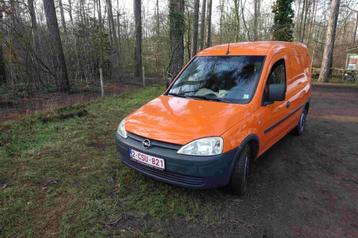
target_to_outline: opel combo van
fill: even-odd
[[[208,188],[228,185],[234,193],[241,195],[245,192],[251,163],[292,130],[298,135],[303,133],[310,104],[311,88],[311,63],[307,48],[303,44],[283,42],[251,42],[219,45],[201,51],[186,65],[161,96],[156,98],[129,115],[120,122],[116,135],[120,158],[124,164],[152,178],[171,184],[192,188]]]

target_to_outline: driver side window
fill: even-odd
[[[286,88],[286,78],[285,63],[284,59],[281,59],[274,64],[269,75],[269,77],[266,83],[264,90],[264,101],[268,101],[269,87],[272,84],[281,84],[285,86]]]

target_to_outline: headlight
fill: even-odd
[[[208,138],[204,138],[196,140],[185,145],[179,149],[177,153],[180,154],[192,155],[201,156],[208,156],[221,154],[223,150],[223,139],[220,137],[206,137]]]
[[[123,119],[120,123],[117,130],[117,133],[124,138],[127,138],[127,131],[125,129],[125,120]]]

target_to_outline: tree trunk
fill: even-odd
[[[212,12],[212,0],[208,0],[207,13],[208,11],[207,20],[207,36],[206,47],[210,47],[211,45],[211,28],[212,16],[211,18]]]
[[[38,31],[37,21],[34,8],[33,0],[28,0],[28,7],[30,15],[31,20],[32,34],[34,46],[34,51],[35,49],[36,53],[40,50],[40,45]]]
[[[98,0],[97,4],[98,4],[97,8],[98,14],[98,20],[100,28],[102,28],[102,9],[101,11],[102,7],[101,4],[101,0]]]
[[[240,37],[240,21],[239,6],[239,2],[240,4],[239,0],[234,0],[234,11],[236,23],[235,30],[235,41],[238,42]]]
[[[111,46],[113,47],[114,45],[116,35],[116,31],[114,23],[113,14],[112,5],[111,0],[106,0],[106,4],[108,17],[109,33]]]
[[[353,36],[353,41],[352,45],[355,45],[357,32],[358,24],[358,12],[356,12],[356,19],[354,31]]]
[[[202,50],[204,48],[205,36],[205,23],[206,7],[206,0],[203,0],[202,7],[201,17],[200,30],[200,49]]]
[[[220,11],[220,20],[219,24],[220,26],[219,25],[220,29],[220,43],[223,43],[223,32],[224,16],[224,0],[220,0],[220,7],[219,5]]]
[[[73,17],[72,10],[73,12],[72,7],[72,0],[68,0],[69,9],[68,13],[69,11],[69,15],[72,26],[73,26]]]
[[[310,46],[312,42],[312,38],[314,33],[315,27],[315,23],[317,8],[316,0],[313,0],[312,5],[312,13],[310,17],[309,26],[308,36],[307,45],[310,49],[309,45]]]
[[[192,29],[191,28],[192,26],[191,19],[192,21],[190,11],[188,5],[186,5],[185,7],[186,11],[185,9],[187,15],[186,20],[187,18],[186,27],[186,33],[187,35],[186,40],[186,44],[188,59],[189,61],[191,58],[191,38],[192,38],[191,34]]]
[[[61,18],[61,22],[65,35],[67,35],[67,30],[66,23],[65,19],[63,6],[62,1],[63,0],[59,0],[59,5]]]
[[[170,34],[170,46],[171,58],[170,63],[169,72],[173,77],[177,75],[181,69],[183,65],[184,55],[184,32],[185,28],[184,9],[184,0],[169,0],[169,12]]]
[[[6,82],[6,78],[5,61],[3,51],[3,43],[1,40],[0,45],[0,84],[5,84]],[[3,13],[4,12],[0,11],[0,34],[4,33],[3,32]],[[0,38],[2,38],[2,35],[0,35]]]
[[[155,56],[155,60],[156,72],[159,73],[160,71],[160,55],[161,45],[160,28],[161,24],[160,23],[160,17],[159,4],[159,0],[156,0],[156,45]]]
[[[339,11],[340,0],[332,0],[331,2],[327,28],[325,44],[322,61],[319,78],[318,81],[328,81],[330,73],[330,66],[332,62],[334,45],[336,28],[338,19]]]
[[[260,13],[260,0],[254,0],[254,39],[252,40],[258,40],[258,24]]]
[[[44,7],[45,11],[46,19],[53,51],[54,62],[57,67],[57,80],[59,81],[58,90],[62,92],[68,92],[70,89],[70,85],[67,73],[67,69],[61,40],[56,15],[55,5],[53,0],[43,0]]]
[[[107,0],[106,3],[107,3],[108,19],[110,31],[110,40],[111,46],[115,48],[117,59],[117,65],[119,65],[120,61],[119,45],[118,44],[117,34],[114,22],[112,5],[111,0]]]
[[[42,58],[42,54],[41,45],[40,45],[38,29],[36,15],[35,13],[33,0],[28,0],[27,2],[30,15],[32,31],[33,47],[33,55],[35,55],[32,60],[34,65],[33,73],[32,74],[33,78],[37,77],[38,81],[41,81],[41,75],[39,69],[40,71],[40,66],[38,62],[38,59],[33,59],[36,58]]]
[[[135,27],[135,63],[134,76],[138,78],[142,77],[142,26],[141,7],[141,0],[134,0],[134,7]]]
[[[246,0],[245,1],[245,2],[242,2],[242,0],[241,1],[241,12],[243,25],[247,34],[247,40],[249,41],[251,40],[250,31],[246,23],[244,11],[245,4],[246,5]]]
[[[306,6],[306,4],[307,0],[303,0],[301,12],[300,10],[300,19],[299,32],[298,37],[299,35],[299,40],[303,39],[302,38],[303,30],[302,28],[304,27],[303,24],[304,18],[304,14]]]
[[[198,48],[198,36],[199,18],[199,10],[200,0],[195,0],[194,5],[194,13],[193,20],[192,39],[192,54],[193,56],[196,55]]]
[[[306,29],[307,19],[307,15],[309,10],[310,4],[308,1],[309,0],[306,0],[304,12],[303,24],[302,26],[301,35],[300,42],[304,42],[305,33]]]

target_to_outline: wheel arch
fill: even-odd
[[[307,102],[304,107],[305,107],[305,109],[308,113],[310,106],[310,101],[307,101]]]
[[[259,138],[256,134],[252,134],[248,136],[242,141],[242,142],[240,146],[240,152],[244,146],[249,145],[251,150],[251,159],[254,160],[256,159],[259,151],[260,145]]]

